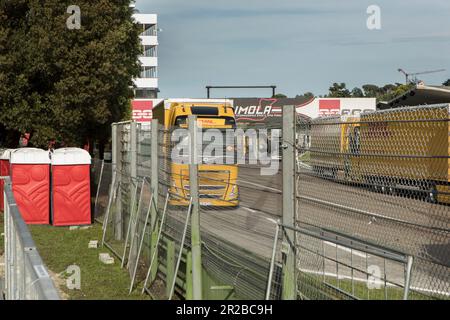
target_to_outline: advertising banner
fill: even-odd
[[[132,119],[136,121],[137,122],[143,123],[150,122],[152,118],[152,108],[164,100],[160,99],[134,99],[136,100],[132,100]]]

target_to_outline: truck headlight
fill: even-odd
[[[230,195],[230,197],[236,197],[237,193],[237,185],[234,185],[231,190]]]

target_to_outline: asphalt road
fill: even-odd
[[[407,198],[377,193],[357,186],[347,185],[316,177],[308,169],[302,169],[298,182],[298,196],[297,221],[303,225],[310,225],[334,231],[415,257],[412,279],[412,287],[424,292],[431,291],[444,295],[450,293],[450,206],[427,203],[421,199]],[[203,230],[255,253],[270,260],[274,240],[275,228],[275,220],[281,218],[282,206],[282,173],[272,176],[261,176],[259,168],[245,166],[240,168],[239,176],[240,196],[240,207],[235,209],[202,208],[201,223]],[[343,279],[355,279],[366,282],[368,266],[376,266],[381,275],[381,283],[386,278],[388,282],[404,285],[404,266],[382,258],[309,237],[302,236],[298,239],[301,244],[298,265],[305,272]],[[278,247],[278,260],[281,255]]]

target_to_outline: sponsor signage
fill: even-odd
[[[295,105],[297,113],[309,118],[314,118],[333,115],[357,115],[363,112],[370,112],[376,110],[376,98],[313,98],[299,97],[297,98],[231,98],[234,102],[234,106],[237,123],[245,124],[249,124],[253,123],[257,124],[274,123],[281,124],[283,106],[288,105]],[[132,101],[133,111],[133,120],[140,122],[150,122],[152,118],[152,109],[164,100],[162,99],[137,99]]]
[[[297,105],[305,102],[308,99],[302,98],[289,99],[285,98],[280,99],[272,98],[232,98],[234,101],[235,114],[238,123],[249,123],[253,122],[260,123],[277,121],[281,121],[283,106],[291,104]]]
[[[370,112],[376,110],[376,98],[313,98],[299,97],[297,98],[282,98],[278,99],[272,98],[230,98],[234,100],[235,112],[238,124],[264,124],[268,123],[281,125],[281,121],[283,106],[288,105],[292,105],[296,106],[297,113],[308,118],[314,118],[335,115],[357,115],[363,112]]]
[[[316,98],[302,105],[297,105],[297,113],[313,118],[336,115],[341,115],[356,116],[364,112],[372,112],[376,110],[376,98]]]
[[[150,122],[152,118],[152,111],[153,107],[160,103],[163,99],[134,99],[136,100],[132,100],[132,119],[138,122],[142,123],[146,122]]]
[[[319,116],[323,116],[334,115],[340,114],[341,108],[341,100],[338,99],[334,100],[330,100],[320,99],[319,102]]]

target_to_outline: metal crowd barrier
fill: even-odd
[[[21,216],[13,195],[10,178],[5,177],[4,193],[5,204],[4,213],[5,235],[5,300],[59,300],[60,297],[44,263],[41,258],[27,226]]]

